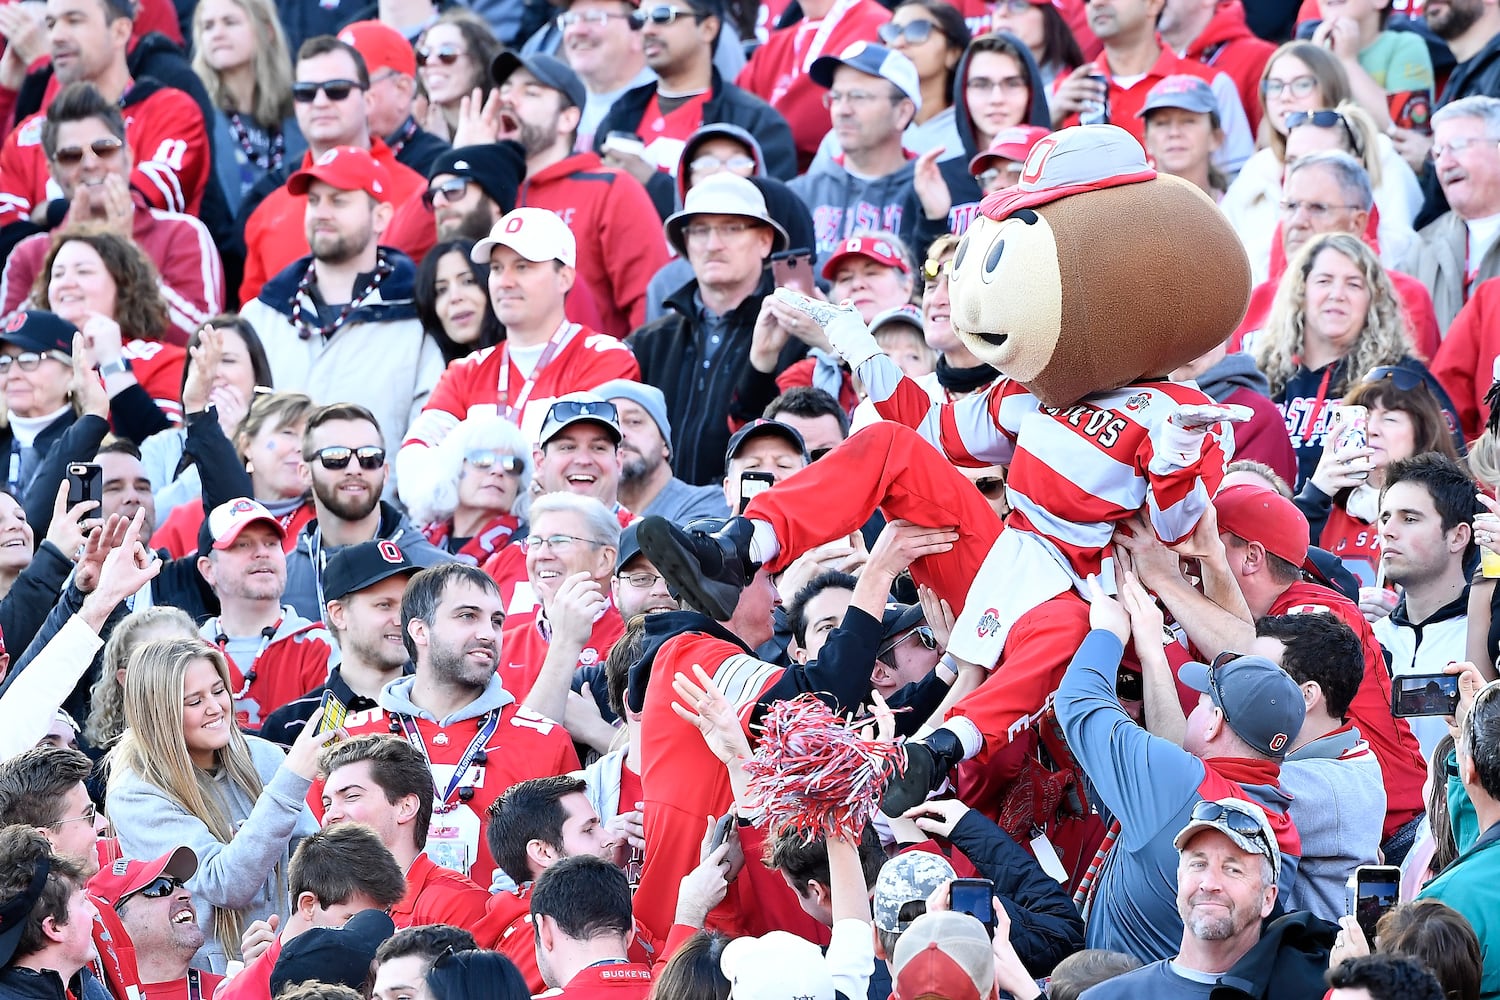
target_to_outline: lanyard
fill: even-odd
[[[274,624],[263,629],[261,635],[261,643],[248,670],[241,670],[243,683],[242,689],[234,694],[234,700],[238,701],[244,698],[257,677],[256,667],[260,658],[265,652],[284,622],[284,616],[278,618]],[[215,643],[224,654],[232,662],[226,648],[229,638],[220,628],[217,632]]]
[[[500,712],[492,709],[480,724],[478,732],[468,745],[456,766],[446,790],[438,786],[434,775],[434,787],[440,807],[452,808],[455,804],[452,800],[456,793],[460,801],[467,802],[473,795],[472,787],[460,787],[462,780],[472,764],[484,765],[483,748],[497,730]],[[397,714],[395,725],[411,745],[418,750],[431,768],[431,759],[417,725],[411,717]]]
[[[1327,393],[1333,369],[1341,362],[1337,361],[1331,363],[1326,367],[1310,414],[1302,436],[1302,444],[1307,445],[1310,441],[1319,418],[1327,402]]]
[[[201,977],[199,970],[195,968],[189,968],[187,976],[189,1000],[202,1000]]]
[[[326,325],[314,325],[318,318],[315,309],[312,318],[307,318],[304,299],[311,300],[313,289],[317,281],[314,264],[310,262],[298,285],[294,298],[291,321],[300,339],[307,340],[315,333],[324,338],[331,337],[346,321],[354,311],[374,296],[387,276],[395,269],[382,252],[378,258],[376,268],[367,287],[342,306],[333,321]]]
[[[508,406],[510,374],[510,350],[508,341],[501,345],[501,366],[497,384],[497,406],[501,414],[517,426],[521,425],[521,415],[534,388],[536,381],[546,367],[579,327],[564,320],[549,339],[530,376],[524,380],[514,407]]]

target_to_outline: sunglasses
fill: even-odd
[[[898,25],[888,22],[878,28],[877,33],[882,43],[889,46],[904,40],[907,44],[916,45],[927,41],[933,34],[935,27],[934,22],[919,18],[904,25]]]
[[[477,449],[466,452],[464,460],[470,465],[480,469],[488,470],[498,466],[501,471],[511,474],[520,474],[524,468],[524,462],[521,457],[510,455],[501,455],[492,450]]]
[[[635,30],[640,30],[649,23],[656,26],[666,26],[672,24],[680,17],[690,17],[696,22],[703,20],[703,16],[694,10],[686,10],[663,4],[644,10],[633,11],[628,16],[631,27]]]
[[[1307,123],[1322,128],[1342,128],[1348,136],[1356,158],[1362,160],[1364,155],[1364,147],[1358,132],[1353,128],[1343,114],[1335,110],[1293,111],[1286,116],[1285,123],[1288,132]]]
[[[938,645],[934,633],[928,625],[919,626],[896,638],[893,642],[877,651],[876,659],[883,659],[898,647],[915,636],[928,651],[937,651]]]
[[[304,461],[317,461],[327,470],[341,470],[346,468],[352,459],[356,459],[360,468],[367,470],[378,470],[385,464],[386,450],[379,446],[365,446],[353,449],[343,446],[329,446],[304,457]]]
[[[121,902],[135,895],[153,899],[165,898],[173,894],[183,883],[177,879],[164,875],[158,877],[144,887],[122,898]]]
[[[1374,383],[1389,379],[1398,390],[1405,392],[1412,391],[1425,384],[1420,375],[1408,369],[1397,366],[1377,366],[1369,371],[1361,381],[1367,383]]]
[[[545,423],[562,422],[583,417],[598,419],[619,426],[618,411],[614,404],[608,401],[565,400],[554,403],[548,411]]]
[[[123,141],[114,137],[102,137],[89,144],[87,148],[101,161],[113,160],[125,147]],[[61,166],[72,167],[81,163],[84,157],[85,147],[77,146],[61,147],[55,151],[53,157],[54,162]]]
[[[52,359],[67,364],[71,363],[71,359],[66,359],[55,352],[38,353],[34,352],[23,352],[15,356],[0,356],[0,376],[4,375],[9,371],[13,364],[23,372],[31,372],[37,370],[43,360]]]
[[[1279,848],[1267,837],[1266,832],[1258,818],[1233,806],[1224,805],[1216,801],[1205,800],[1199,802],[1192,810],[1190,821],[1210,823],[1222,825],[1237,834],[1256,841],[1262,846],[1267,857],[1274,858]]]
[[[352,92],[366,89],[356,81],[344,79],[336,79],[322,82],[299,82],[292,85],[292,93],[295,102],[304,104],[313,102],[321,90],[331,102],[340,102],[348,98]]]
[[[991,500],[1000,499],[1006,495],[1006,480],[1002,477],[980,477],[975,480],[975,486],[984,497]]]
[[[431,210],[436,202],[440,200],[445,204],[452,204],[462,198],[466,193],[471,183],[469,178],[455,177],[429,188],[422,193],[422,202],[427,209]]]
[[[422,48],[418,48],[415,53],[417,67],[424,67],[431,61],[444,66],[452,66],[465,54],[461,49],[453,45],[443,45],[435,50]]]

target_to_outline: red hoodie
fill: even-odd
[[[1184,56],[1227,74],[1235,83],[1253,135],[1258,131],[1262,115],[1262,105],[1259,93],[1259,81],[1266,65],[1275,48],[1273,44],[1254,35],[1247,26],[1241,0],[1219,0],[1214,17],[1200,35],[1185,48]]]

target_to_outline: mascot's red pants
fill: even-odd
[[[878,506],[887,517],[930,527],[956,526],[960,537],[950,552],[919,558],[910,567],[915,582],[930,587],[958,613],[965,602],[984,561],[1003,528],[999,518],[973,485],[916,432],[894,422],[878,422],[856,433],[827,456],[751,500],[744,516],[771,524],[781,549],[766,567],[778,573],[806,550],[856,531]],[[1087,603],[1071,591],[1042,603],[1017,619],[993,674],[977,689],[959,701],[949,714],[967,717],[984,737],[980,753],[962,765],[956,776],[961,799],[1000,821],[1022,840],[1030,826],[1051,826],[1059,803],[1045,791],[1017,793],[1015,778],[1034,768],[1040,722],[1049,754],[1060,769],[1073,768],[1060,739],[1050,739],[1056,724],[1044,710],[1089,628]],[[1087,861],[1103,829],[1090,822],[1088,830],[1056,831],[1066,865],[1075,875]],[[1076,786],[1068,799],[1077,806],[1082,798]],[[1026,580],[1013,580],[1007,585],[1025,588]]]

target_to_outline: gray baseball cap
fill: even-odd
[[[874,922],[879,929],[888,933],[902,933],[916,917],[914,914],[904,921],[900,917],[900,911],[906,904],[925,900],[939,885],[956,878],[955,870],[944,857],[926,850],[912,850],[893,857],[882,866],[874,890]]]

